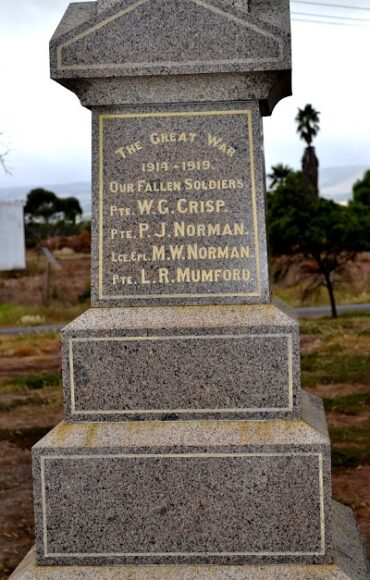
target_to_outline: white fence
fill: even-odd
[[[18,269],[25,269],[26,265],[25,254],[25,236],[23,202],[19,201],[0,201],[0,271],[6,271]]]

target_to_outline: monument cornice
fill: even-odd
[[[175,11],[169,0],[128,0],[117,2],[102,12],[93,2],[71,4],[51,41],[51,77],[58,81],[81,78],[103,78],[187,75],[214,73],[247,73],[253,71],[291,71],[290,30],[284,21],[277,18],[268,20],[260,18],[258,9],[249,11],[239,3],[223,0],[182,0]],[[137,39],[145,36],[145,43],[140,43]],[[124,25],[126,31],[125,35],[119,34]],[[280,0],[279,4],[287,4],[286,0]]]

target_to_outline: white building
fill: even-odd
[[[23,201],[0,201],[0,271],[6,271],[18,269],[25,269],[26,265],[25,248],[24,205]]]

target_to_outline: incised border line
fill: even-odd
[[[293,411],[293,367],[292,336],[288,334],[250,334],[246,335],[211,335],[197,336],[195,335],[181,336],[119,337],[105,337],[73,338],[69,339],[69,364],[70,386],[71,408],[71,415],[79,415],[100,414],[105,415],[117,414],[121,415],[152,414],[172,413],[197,414],[205,413],[212,414],[236,413],[241,412],[245,413],[260,412],[289,411]],[[221,409],[175,409],[143,410],[139,409],[131,410],[92,410],[76,411],[75,388],[73,353],[73,344],[77,342],[107,342],[111,341],[118,342],[138,342],[186,340],[242,339],[251,338],[270,338],[274,337],[287,339],[288,361],[287,359],[288,373],[288,395],[289,407],[265,408]]]
[[[98,247],[99,258],[98,279],[99,300],[109,300],[132,299],[138,300],[147,298],[154,299],[200,298],[219,297],[261,297],[260,260],[257,210],[255,168],[252,117],[252,112],[249,108],[244,110],[208,111],[148,113],[103,114],[99,116],[99,199],[98,210],[99,214],[98,221]],[[197,116],[222,116],[224,115],[246,115],[248,120],[248,142],[250,150],[249,160],[250,164],[252,199],[252,207],[254,230],[254,235],[256,266],[257,290],[254,292],[214,293],[210,292],[205,294],[196,293],[184,294],[177,293],[167,294],[137,294],[131,295],[125,294],[117,295],[105,295],[103,286],[104,252],[103,246],[104,242],[103,233],[104,185],[104,120],[118,119],[151,118]]]
[[[40,457],[41,468],[43,537],[44,557],[52,558],[69,557],[141,557],[198,557],[207,556],[211,557],[244,556],[318,556],[325,555],[325,507],[323,481],[323,453],[303,453],[200,453],[188,454],[184,453],[152,454],[134,454],[80,455],[44,455]],[[45,464],[46,460],[105,459],[133,459],[164,458],[179,459],[226,458],[273,457],[316,457],[318,461],[319,479],[318,484],[320,512],[320,552],[227,552],[205,553],[201,552],[183,553],[171,553],[167,552],[159,553],[57,553],[48,552],[46,491]]]
[[[191,0],[192,2],[226,18],[246,28],[253,30],[258,33],[277,42],[279,49],[279,57],[262,58],[261,57],[240,59],[218,60],[209,62],[200,60],[183,62],[159,61],[161,62],[125,63],[69,64],[63,64],[63,49],[84,38],[92,33],[97,31],[119,18],[131,12],[140,6],[146,4],[150,0],[138,0],[135,4],[105,19],[101,22],[59,45],[56,50],[57,54],[57,71],[78,70],[101,70],[107,68],[117,68],[126,69],[138,67],[160,67],[189,66],[209,64],[214,65],[222,65],[231,63],[236,64],[248,64],[256,62],[280,62],[283,58],[283,40],[270,32],[230,14],[202,0]]]

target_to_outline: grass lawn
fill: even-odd
[[[305,285],[301,284],[298,284],[289,288],[273,287],[273,293],[282,300],[290,304],[295,307],[316,306],[329,306],[330,304],[329,297],[326,288],[323,287],[319,289],[306,300],[302,301],[302,297]],[[341,288],[335,287],[335,296],[337,305],[344,304],[363,304],[370,303],[370,283],[365,283],[354,292],[352,288],[348,287]]]
[[[62,323],[66,323],[72,320],[84,312],[90,306],[86,303],[75,305],[64,304],[49,306],[23,306],[10,303],[5,304],[0,304],[0,326],[36,326],[45,324]]]

